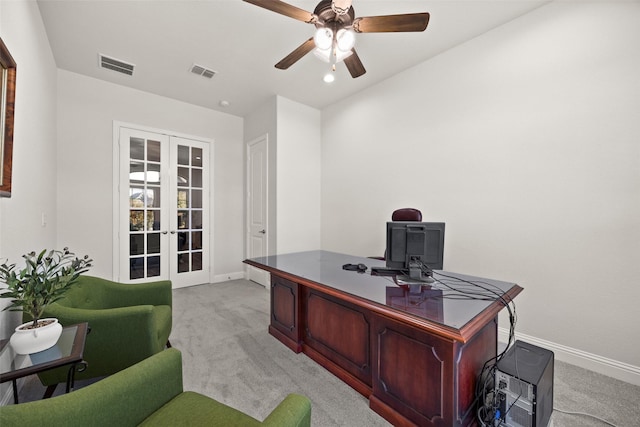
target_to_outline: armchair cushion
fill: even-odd
[[[43,314],[47,317],[56,317],[63,326],[83,322],[88,322],[91,332],[87,335],[84,354],[84,359],[88,364],[87,370],[76,373],[76,379],[88,379],[112,374],[132,365],[164,349],[170,334],[172,325],[172,293],[170,281],[161,281],[142,284],[122,284],[95,277],[83,275],[65,294],[64,298],[48,306]],[[45,387],[66,381],[67,368],[47,371],[38,375]]]
[[[68,394],[44,400],[0,407],[0,424],[4,427],[38,427],[43,426],[86,427],[90,426],[101,427],[113,426],[124,427],[140,425],[145,426],[220,426],[231,427],[235,426],[310,427],[311,405],[307,397],[290,393],[271,413],[262,423],[243,413],[205,396],[192,392],[183,392],[181,353],[175,349],[167,349],[105,379]]]
[[[164,426],[171,427],[183,425],[185,426],[200,425],[218,425],[228,427],[248,427],[262,425],[259,421],[235,409],[226,406],[210,398],[194,392],[184,392],[174,398],[142,422],[140,426]]]
[[[179,426],[204,426],[237,427],[267,426],[274,427],[297,427],[310,426],[310,414],[311,408],[309,400],[303,396],[290,393],[269,415],[263,423],[233,408],[227,406],[210,398],[194,392],[183,392],[147,418],[141,425],[145,427],[156,426],[174,427]]]

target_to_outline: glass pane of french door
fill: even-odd
[[[202,153],[202,149],[178,144],[178,155],[177,174],[178,178],[177,217],[178,228],[177,251],[178,273],[202,270]]]
[[[206,143],[176,137],[172,137],[171,153],[176,162],[172,164],[176,178],[174,190],[175,212],[175,226],[171,230],[176,230],[175,251],[171,256],[171,270],[177,277],[184,276],[187,282],[194,284],[199,283],[205,283],[208,279],[208,226],[209,222],[208,208],[209,204],[208,191],[209,173],[208,169],[209,147]]]
[[[125,281],[144,281],[144,279],[155,279],[168,278],[169,272],[166,250],[162,251],[168,242],[163,238],[167,233],[168,221],[166,217],[168,191],[162,187],[167,187],[165,165],[169,160],[168,139],[162,135],[135,132],[127,135],[121,142],[122,155],[121,163],[126,163],[126,174],[121,179],[121,189],[126,188],[128,225],[125,238],[121,245],[124,250],[124,262],[121,268],[121,278]]]

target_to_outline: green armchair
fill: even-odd
[[[310,427],[311,405],[309,399],[300,395],[290,394],[261,422],[237,410],[198,393],[183,391],[181,353],[175,349],[167,349],[109,377],[71,393],[44,400],[0,407],[0,423],[1,427],[62,426],[66,427],[139,426],[209,426],[242,427],[260,426],[275,427]]]
[[[140,284],[122,284],[95,277],[82,275],[78,280],[65,294],[64,298],[48,306],[45,310],[43,317],[56,317],[63,326],[87,321],[91,330],[86,339],[84,358],[88,365],[84,371],[75,374],[75,379],[86,379],[110,375],[134,364],[164,349],[167,344],[172,325],[172,289],[170,281],[162,281]],[[47,394],[51,394],[56,384],[66,382],[67,367],[44,372],[38,375],[42,384],[49,387]]]

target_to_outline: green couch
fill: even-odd
[[[2,427],[61,426],[68,427],[115,426],[119,427],[136,426],[200,426],[249,427],[253,426],[298,427],[310,426],[311,406],[308,398],[291,393],[261,422],[239,411],[198,393],[183,391],[181,353],[175,349],[167,349],[120,372],[95,383],[65,395],[38,401],[0,407],[0,423]]]
[[[110,375],[134,364],[164,349],[167,344],[172,325],[172,287],[170,281],[159,281],[141,284],[123,284],[83,274],[64,295],[63,299],[48,305],[42,317],[56,317],[63,326],[84,322],[88,322],[90,330],[85,342],[84,359],[88,364],[87,370],[75,373],[75,379],[86,379]],[[68,367],[44,372],[38,376],[44,386],[51,386],[66,382]]]

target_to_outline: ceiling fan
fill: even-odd
[[[320,58],[331,63],[334,71],[336,62],[344,61],[347,68],[353,78],[363,75],[366,71],[358,55],[353,47],[355,42],[355,33],[402,32],[420,32],[425,30],[429,21],[429,13],[418,13],[363,17],[356,17],[352,4],[352,0],[323,0],[319,2],[313,13],[304,10],[279,0],[244,0],[244,1],[303,22],[315,25],[316,33],[274,66],[280,69],[287,69],[307,54],[312,51]]]

